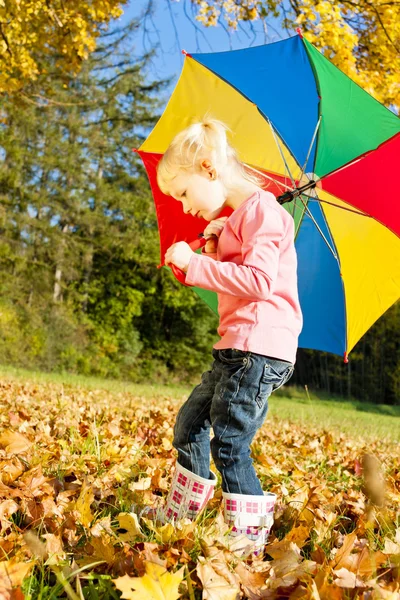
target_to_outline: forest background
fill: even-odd
[[[188,51],[213,51],[270,42],[294,35],[296,27],[332,61],[382,103],[398,114],[399,98],[400,10],[398,2],[305,0],[274,1],[194,0],[142,0],[134,5],[113,0],[69,0],[67,6],[59,0],[0,0],[0,280],[0,363],[49,371],[63,371],[131,380],[135,382],[198,383],[201,373],[210,367],[212,346],[217,340],[217,318],[192,290],[177,282],[168,268],[156,269],[160,261],[157,222],[149,184],[140,159],[131,149],[139,146],[159,118],[180,71],[182,39]],[[400,404],[400,305],[398,301],[373,326],[350,353],[348,365],[341,358],[324,352],[299,349],[296,368],[291,383],[376,403]]]

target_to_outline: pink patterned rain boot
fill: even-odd
[[[249,544],[243,544],[243,554],[247,557],[250,553],[254,557],[260,557],[263,553],[273,521],[274,506],[276,501],[276,494],[269,492],[264,492],[264,496],[256,495],[232,494],[222,491],[223,503],[224,521],[232,528],[228,536],[228,544],[241,534],[245,534],[249,540]]]
[[[193,473],[181,465],[176,460],[174,474],[172,480],[171,489],[163,507],[156,509],[152,507],[146,507],[139,515],[150,518],[155,518],[163,523],[176,521],[185,517],[190,519],[195,520],[205,507],[208,502],[214,495],[214,490],[217,480],[216,475],[210,470],[212,478],[208,479],[203,478]]]

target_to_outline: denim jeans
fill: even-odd
[[[223,491],[230,493],[263,495],[263,491],[253,466],[250,445],[256,433],[264,422],[268,409],[268,398],[271,393],[286,383],[293,374],[294,366],[290,363],[252,352],[229,348],[220,350],[212,349],[214,361],[210,370],[203,373],[201,383],[194,388],[189,397],[179,410],[174,427],[173,445],[178,452],[178,463],[192,472],[206,479],[210,479],[210,449],[216,467],[221,474]],[[210,440],[210,430],[212,426],[214,437]]]

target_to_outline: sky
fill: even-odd
[[[149,75],[158,78],[173,77],[169,91],[169,95],[176,83],[183,65],[184,57],[182,53],[182,48],[188,52],[208,52],[227,51],[231,49],[240,49],[284,39],[289,35],[281,28],[278,20],[272,18],[267,21],[267,38],[265,34],[261,22],[253,22],[252,27],[245,23],[237,32],[232,31],[230,35],[222,25],[207,28],[196,22],[192,12],[192,6],[190,0],[153,0],[154,8],[153,17],[141,18],[140,34],[136,38],[136,44],[135,53],[139,55],[159,42],[160,47],[155,58],[152,63]],[[129,0],[127,4],[123,6],[124,15],[115,22],[124,25],[133,18],[141,16],[148,4],[148,0]]]

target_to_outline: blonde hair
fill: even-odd
[[[192,124],[177,134],[172,141],[157,166],[157,183],[162,192],[169,195],[169,184],[180,170],[192,171],[200,168],[200,162],[206,158],[210,158],[213,165],[216,169],[219,176],[228,169],[231,174],[233,170],[243,178],[265,188],[265,180],[259,175],[247,172],[243,163],[239,160],[237,152],[228,142],[226,132],[231,131],[227,125],[219,120],[205,116],[203,120]]]

